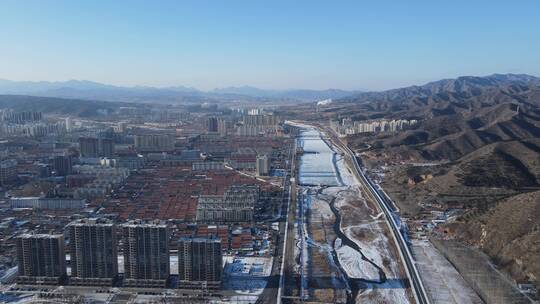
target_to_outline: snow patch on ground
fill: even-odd
[[[371,264],[367,262],[362,259],[362,255],[351,247],[345,245],[341,245],[341,239],[337,238],[335,246],[337,255],[341,265],[347,273],[348,277],[368,280],[375,281],[379,280],[379,276],[378,269]]]
[[[366,200],[362,198],[362,194],[359,182],[348,170],[342,161],[337,163],[340,172],[344,182],[350,186],[332,193],[336,196],[335,206],[339,209],[345,208],[362,209],[364,216],[356,222],[351,220],[354,215],[342,213],[343,218],[342,229],[344,233],[360,247],[363,255],[377,265],[382,268],[387,277],[387,281],[381,284],[371,283],[367,284],[367,287],[360,292],[357,298],[357,303],[410,303],[410,299],[404,281],[404,274],[401,274],[399,257],[393,254],[390,246],[393,246],[392,240],[387,237],[384,233],[385,229],[384,214],[378,210],[374,209],[367,204]],[[363,263],[353,262],[346,263],[348,273],[361,273],[363,269],[362,264],[371,266],[376,275],[372,278],[378,278],[378,274],[377,269],[367,262],[363,261]],[[350,225],[343,225],[346,221]],[[361,207],[357,206],[361,201]],[[361,258],[360,254],[356,253],[359,257]],[[355,251],[349,247],[351,251]]]
[[[257,298],[263,291],[267,284],[267,280],[271,273],[273,257],[246,257],[224,256],[224,261],[225,265],[224,270],[224,275],[223,286],[225,290],[233,290],[244,299],[245,296]]]
[[[364,256],[373,262],[387,272],[388,269],[384,269],[383,257],[387,257],[388,254],[385,242],[388,241],[384,235],[382,235],[382,231],[376,231],[378,224],[364,224],[364,226],[368,228],[370,236],[375,238],[367,241],[356,239],[353,231],[358,228],[351,227],[351,228],[344,229],[344,233],[359,246]],[[367,228],[359,228],[364,230]]]
[[[390,280],[382,284],[374,284],[368,283],[366,289],[359,293],[356,299],[356,303],[377,303],[384,304],[388,303],[397,304],[406,304],[411,303],[405,291],[402,281],[390,281]]]
[[[391,253],[389,245],[391,241],[383,233],[383,221],[374,221],[351,227],[344,228],[344,233],[360,247],[364,256],[382,268],[387,277],[387,282],[380,284],[368,284],[367,289],[362,292],[357,299],[357,303],[362,303],[366,301],[372,303],[410,303],[406,288],[403,280],[405,276],[400,273],[400,267],[398,258]],[[355,236],[360,232],[366,237],[361,239]]]
[[[339,192],[347,189],[347,187],[329,187],[322,190],[321,193],[326,196],[330,199],[335,196],[337,196]]]
[[[336,165],[338,169],[339,173],[344,184],[350,186],[359,185],[359,182],[346,165],[344,160],[345,159],[341,158],[336,161]]]
[[[237,304],[249,304],[254,303],[258,300],[258,296],[246,295],[237,295],[231,297],[225,301],[212,301],[209,303],[216,304],[228,304],[232,303]]]
[[[312,212],[316,212],[317,214],[321,216],[325,219],[329,219],[333,217],[333,214],[327,202],[319,197],[314,195],[313,195],[311,199],[312,208]]]

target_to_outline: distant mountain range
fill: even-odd
[[[291,101],[314,102],[326,99],[340,99],[346,102],[398,101],[410,98],[422,98],[450,92],[458,93],[479,94],[487,88],[493,88],[511,85],[521,85],[540,84],[540,78],[523,74],[494,74],[486,77],[465,76],[454,79],[445,79],[428,83],[420,86],[413,86],[383,91],[370,92],[333,89],[319,90],[302,89],[270,90],[247,86],[219,88],[207,91],[199,90],[193,87],[179,86],[163,87],[135,86],[131,87],[110,85],[86,80],[73,80],[57,82],[41,81],[13,81],[0,79],[0,94],[23,95],[109,101],[138,102],[163,102],[167,103],[182,102],[199,102],[229,100],[252,101]]]
[[[40,82],[0,80],[0,94],[30,95],[34,96],[68,98],[86,99],[110,101],[143,102],[176,102],[189,101],[230,100],[238,99],[243,100],[283,100],[316,101],[331,98],[340,98],[359,93],[359,91],[349,91],[333,89],[321,90],[294,89],[286,90],[267,90],[249,86],[221,88],[208,91],[204,91],[189,87],[179,86],[159,88],[144,86],[127,87],[110,85],[84,80],[74,80],[59,82],[38,81]]]
[[[361,92],[344,98],[343,101],[365,102],[382,101],[402,101],[412,98],[422,98],[433,97],[438,94],[467,94],[473,96],[482,94],[487,89],[500,88],[510,86],[519,86],[540,85],[540,78],[525,74],[492,74],[492,75],[480,77],[476,76],[464,76],[453,79],[445,79],[432,82],[418,86],[418,85],[377,92]]]
[[[437,81],[420,86],[414,86],[381,92],[365,93],[337,100],[326,106],[319,106],[319,120],[338,119],[345,117],[351,117],[356,120],[379,119],[415,119],[419,121],[417,128],[388,136],[370,138],[372,146],[387,150],[393,147],[401,148],[408,146],[415,157],[431,160],[447,160],[454,161],[487,145],[499,142],[517,140],[521,141],[532,138],[540,138],[540,78],[528,75],[497,74],[484,77],[462,77]],[[540,172],[537,181],[540,186]]]

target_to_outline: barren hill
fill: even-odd
[[[412,129],[398,132],[368,133],[347,136],[348,144],[360,152],[365,166],[382,170],[384,174],[383,187],[399,206],[403,216],[421,216],[423,208],[463,208],[465,214],[449,227],[461,241],[479,246],[500,266],[507,270],[515,279],[540,280],[539,240],[540,200],[540,79],[532,76],[507,74],[484,77],[464,77],[382,92],[364,93],[337,101],[325,106],[319,106],[305,118],[327,121],[348,118],[357,121],[380,119],[418,119],[418,124]]]
[[[540,255],[540,191],[519,195],[503,200],[488,212],[476,216],[472,215],[452,224],[450,227],[460,240],[478,246],[494,259],[497,263],[519,280],[538,280],[540,276],[540,265],[537,260]]]

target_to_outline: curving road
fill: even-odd
[[[430,304],[430,301],[417,268],[413,257],[406,241],[400,230],[400,225],[392,213],[393,208],[379,192],[368,177],[362,171],[354,152],[335,135],[332,130],[328,131],[319,126],[322,130],[321,131],[329,135],[332,142],[343,151],[352,165],[355,174],[367,190],[368,193],[378,204],[383,211],[388,224],[392,233],[395,242],[399,250],[400,256],[404,264],[407,275],[412,284],[413,294],[417,303],[424,304]]]

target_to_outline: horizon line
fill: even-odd
[[[86,82],[98,85],[107,86],[123,89],[132,89],[143,88],[163,90],[170,89],[176,89],[180,88],[192,90],[205,93],[213,93],[213,91],[228,89],[237,89],[248,88],[266,91],[282,92],[302,90],[315,91],[325,91],[334,90],[352,92],[361,92],[365,93],[370,92],[381,92],[396,89],[426,85],[433,82],[456,79],[466,77],[472,77],[483,78],[498,75],[530,76],[533,77],[540,78],[540,76],[527,73],[502,73],[497,72],[478,76],[480,75],[464,75],[452,77],[447,77],[426,81],[420,84],[419,83],[381,89],[350,89],[333,87],[321,88],[315,88],[293,87],[280,89],[272,88],[266,88],[247,84],[241,85],[233,85],[221,87],[216,87],[209,89],[203,89],[193,86],[179,84],[175,85],[156,85],[136,84],[132,85],[126,84],[110,83],[86,79],[74,79],[74,78],[63,80],[16,80],[0,77],[0,81],[4,81],[16,83],[19,82],[24,82],[36,84],[42,83],[55,84],[60,84],[70,82]]]

